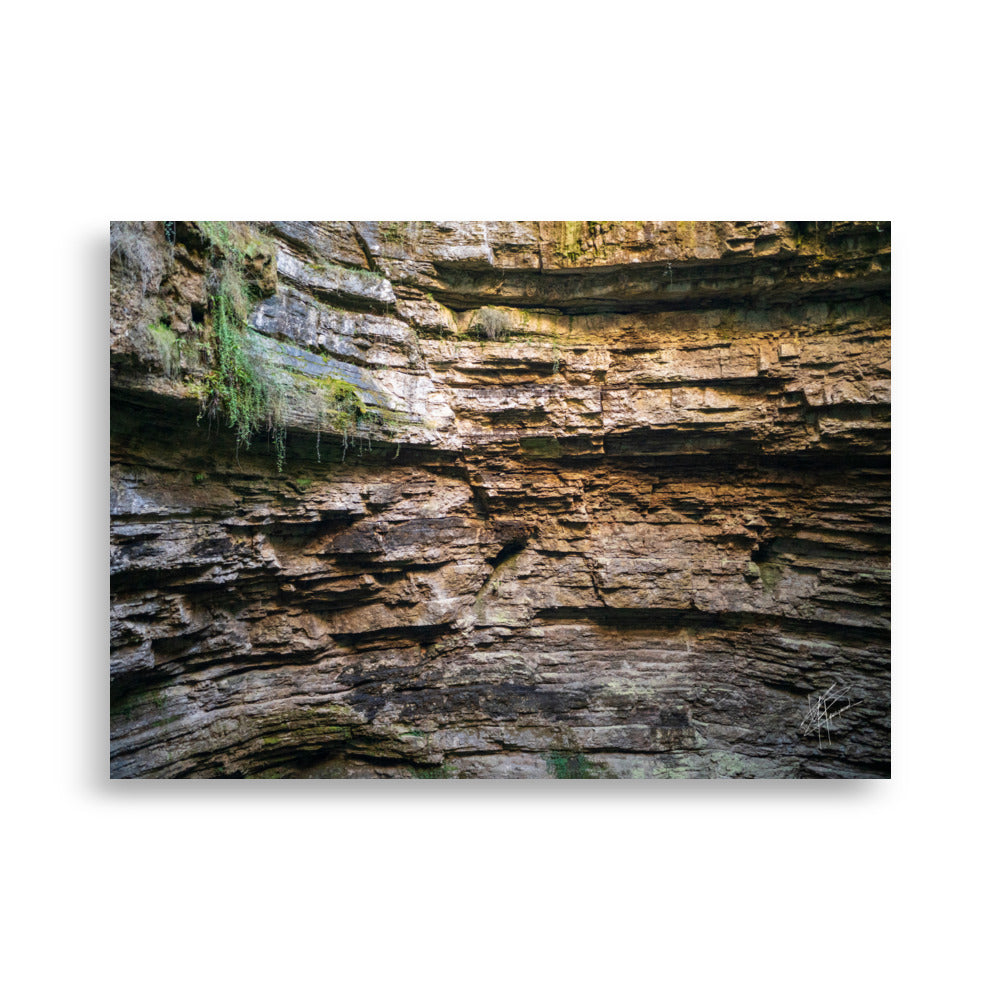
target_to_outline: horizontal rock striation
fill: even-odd
[[[204,400],[215,356],[211,248],[196,224],[144,224],[112,261],[111,608],[111,775],[118,777],[855,777],[889,775],[890,551],[890,235],[888,223],[271,222],[244,257],[255,298],[246,349],[285,384],[283,464],[265,432],[240,449],[225,418],[208,419]],[[330,386],[348,387],[354,409],[348,422],[316,403]]]

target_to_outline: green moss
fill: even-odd
[[[228,222],[222,221],[200,221],[196,224],[203,237],[209,241],[220,253],[225,254],[237,251],[233,233]]]
[[[181,354],[177,335],[163,322],[148,326],[148,333],[152,343],[158,355],[165,374],[169,377],[173,376],[180,364]]]
[[[688,250],[692,250],[696,248],[698,239],[698,223],[694,221],[678,221],[674,223],[676,236],[678,245],[683,248]]]
[[[595,777],[593,766],[582,753],[571,754],[557,753],[549,753],[546,758],[546,769],[551,776],[558,779],[579,779]]]
[[[379,232],[383,241],[388,243],[401,244],[405,241],[407,222],[380,222],[378,225]]]
[[[446,763],[441,765],[431,766],[424,766],[414,765],[412,768],[413,777],[420,779],[447,779],[455,776],[453,767]]]
[[[296,397],[296,410],[310,422],[316,433],[316,449],[317,461],[321,460],[320,443],[323,432],[342,435],[344,459],[348,447],[357,446],[362,450],[367,443],[369,452],[373,450],[371,434],[378,428],[390,441],[378,441],[379,450],[388,452],[391,440],[403,425],[399,415],[387,405],[366,403],[359,388],[348,380],[334,376],[315,377],[292,371],[289,376],[292,383],[291,391]],[[398,441],[395,448],[398,455],[399,445]]]
[[[528,456],[542,458],[553,458],[561,456],[564,452],[556,437],[548,436],[546,437],[529,437],[521,438],[519,443],[522,451]]]
[[[586,223],[577,221],[563,221],[558,223],[559,231],[556,254],[567,259],[574,264],[584,251],[582,239],[586,229]]]
[[[564,221],[557,223],[559,228],[555,253],[573,263],[589,254],[604,257],[606,253],[603,242],[598,243],[597,238],[611,222],[598,221]]]
[[[768,562],[762,562],[757,564],[761,581],[766,591],[774,591],[778,584],[784,573],[784,567],[778,562],[770,561]]]
[[[321,381],[321,387],[328,405],[328,418],[334,429],[343,431],[349,428],[356,428],[368,416],[368,410],[357,388],[348,381],[330,376]]]
[[[201,234],[220,256],[228,258],[250,258],[262,255],[270,255],[272,248],[270,240],[253,225],[246,223],[239,223],[224,221],[198,221],[196,225]]]
[[[161,689],[150,691],[132,692],[117,700],[111,707],[111,718],[116,719],[122,719],[129,720],[141,712],[152,709],[160,713],[165,708],[167,700],[165,692]]]

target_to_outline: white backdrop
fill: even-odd
[[[937,16],[870,1],[815,8],[796,3],[586,6],[564,3],[327,5],[178,3],[146,10],[129,3],[24,7],[7,16],[4,286],[6,642],[5,978],[14,997],[197,997],[398,996],[797,996],[982,995],[996,887],[992,744],[997,656],[986,630],[996,616],[994,505],[996,313],[986,295],[996,286],[995,72],[978,6],[959,1]],[[534,783],[118,782],[107,781],[107,221],[119,218],[613,218],[891,218],[895,237],[893,777],[889,782]]]

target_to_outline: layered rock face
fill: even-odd
[[[887,223],[271,222],[245,260],[257,294],[245,336],[259,362],[285,378],[283,467],[266,433],[240,449],[225,419],[199,419],[216,354],[209,243],[196,225],[148,223],[132,231],[140,249],[112,264],[111,615],[111,774],[121,777],[887,777],[890,749],[890,235]],[[355,393],[349,422],[315,405],[325,386],[347,384]]]

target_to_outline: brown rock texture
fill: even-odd
[[[285,380],[286,453],[282,467],[266,432],[239,450],[225,419],[199,419],[218,349],[210,242],[196,223],[135,223],[113,237],[111,294],[111,775],[126,777],[888,777],[890,762],[890,226],[880,222],[262,222],[243,262],[255,296],[246,337],[257,359]],[[349,422],[314,404],[328,387],[348,385],[358,402]],[[817,705],[830,717],[816,731]]]

